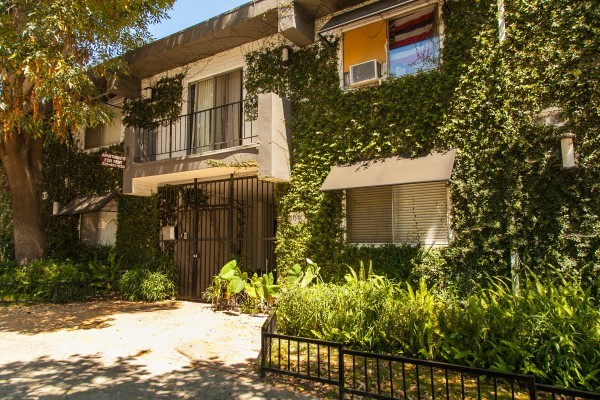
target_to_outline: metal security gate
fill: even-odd
[[[231,177],[231,178],[206,182],[196,181],[190,184],[163,186],[159,191],[161,215],[161,249],[172,257],[179,270],[180,297],[184,299],[202,300],[202,295],[224,264],[232,259],[236,258],[242,269],[251,273],[272,271],[275,267],[274,247],[275,225],[274,184],[251,177]]]

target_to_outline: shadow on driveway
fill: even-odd
[[[244,364],[240,369],[246,373],[225,372],[236,368],[235,364],[225,366],[218,362],[197,364],[161,375],[152,375],[143,367],[135,365],[136,356],[120,359],[115,364],[106,366],[101,363],[99,356],[86,356],[74,355],[64,360],[58,360],[46,357],[42,357],[30,362],[15,362],[3,365],[0,374],[0,398],[21,399],[39,398],[48,399],[62,398],[79,399],[163,399],[182,398],[211,399],[305,399],[309,397],[267,386],[257,378],[257,373],[248,374]]]
[[[138,399],[179,398],[210,399],[309,399],[295,391],[295,386],[273,382],[276,386],[261,381],[256,366],[256,360],[260,351],[260,328],[266,316],[234,315],[213,311],[209,305],[189,302],[133,303],[122,301],[110,301],[94,303],[0,307],[0,399],[54,399],[63,398],[86,399]]]
[[[174,309],[180,308],[180,303],[175,301],[169,302],[149,303],[118,301],[108,301],[104,302],[76,303],[59,305],[51,304],[25,305],[0,306],[0,331],[13,332],[30,335],[41,333],[52,332],[65,329],[100,329],[110,326],[111,315],[115,314],[149,312]]]

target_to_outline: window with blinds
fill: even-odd
[[[391,213],[393,204],[392,193],[393,195],[392,186],[381,186],[383,187],[361,188],[347,190],[346,195],[347,231],[348,237],[352,243],[389,243],[393,242],[393,234]]]
[[[116,144],[121,141],[121,119],[120,112],[113,110],[116,114],[109,124],[100,124],[92,128],[87,128],[85,132],[84,145],[84,149],[91,149]]]
[[[429,182],[423,183],[407,184],[367,188],[348,189],[346,193],[347,232],[349,242],[360,244],[396,243],[430,245],[447,245],[449,241],[447,182]]]

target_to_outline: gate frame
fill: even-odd
[[[159,197],[165,201],[159,206],[161,227],[168,226],[175,226],[175,240],[159,238],[160,252],[169,255],[177,267],[179,278],[179,294],[177,298],[202,302],[202,295],[222,266],[234,257],[242,260],[241,265],[250,260],[248,266],[242,269],[251,272],[267,272],[274,271],[276,267],[275,246],[276,213],[275,198],[275,182],[263,180],[256,175],[231,175],[226,178],[203,180],[196,179],[192,182],[186,183],[165,185],[159,188]],[[218,210],[218,218],[224,218],[227,226],[218,228],[217,238],[207,238],[202,235],[201,211],[209,209]],[[221,250],[212,247],[208,253],[201,254],[201,242],[208,243],[212,242],[214,247],[225,242],[225,255],[219,265],[210,265],[212,261],[206,257],[220,257]],[[199,204],[204,190],[214,193],[217,199],[224,199],[224,203],[210,204]],[[240,210],[245,210],[246,222],[238,227],[239,216],[236,217],[236,203]],[[236,229],[243,229],[243,238],[239,250],[237,244]],[[191,213],[191,221],[186,221],[185,213]],[[182,255],[179,260],[176,255],[179,251]]]

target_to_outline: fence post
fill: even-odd
[[[344,347],[341,343],[338,349],[338,373],[339,395],[339,399],[342,400],[344,399],[344,375],[345,370],[344,361]]]
[[[266,339],[264,333],[264,329],[265,328],[261,329],[261,364],[260,373],[261,379],[264,379],[266,375],[265,371],[266,357],[266,352],[265,354],[266,348],[265,343]]]
[[[529,396],[530,400],[535,400],[537,399],[536,390],[535,376],[529,376],[528,382],[529,392]]]

